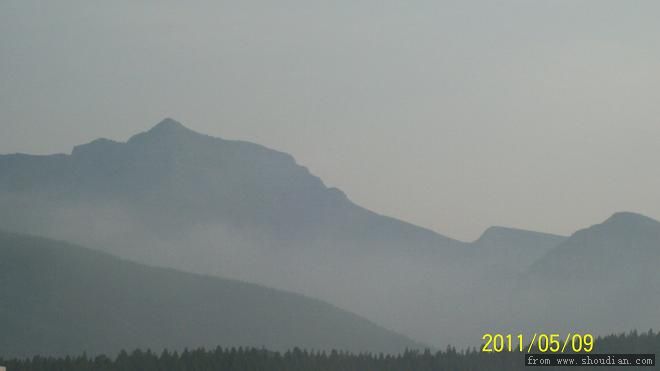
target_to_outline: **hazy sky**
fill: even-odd
[[[483,1],[384,1],[380,0],[290,1],[52,1],[0,0],[0,153],[20,152],[37,153],[70,152],[72,146],[102,136],[122,141],[169,116],[198,131],[225,138],[249,140],[293,154],[299,162],[333,186],[343,189],[352,200],[373,210],[410,221],[460,239],[473,240],[489,225],[504,225],[562,233],[602,221],[615,211],[630,210],[660,218],[660,3],[656,1],[557,0]]]

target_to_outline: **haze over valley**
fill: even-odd
[[[176,371],[436,371],[513,370],[526,367],[514,353],[479,351],[485,334],[502,335],[502,339],[530,341],[534,334],[594,336],[596,352],[646,352],[660,345],[660,151],[660,37],[660,2],[603,0],[349,1],[160,1],[2,0],[0,4],[0,370]]]
[[[463,242],[360,207],[339,189],[328,187],[289,155],[253,143],[220,139],[194,132],[173,119],[165,119],[149,130],[120,143],[102,138],[74,148],[71,154],[40,156],[18,154],[0,156],[0,224],[5,230],[63,240],[97,249],[137,262],[259,284],[324,300],[425,345],[440,348],[449,344],[467,346],[479,341],[481,334],[495,328],[533,328],[552,325],[570,330],[571,322],[560,322],[588,290],[594,297],[590,305],[612,307],[636,299],[642,304],[637,314],[618,326],[617,311],[589,311],[590,330],[599,333],[657,326],[655,312],[659,274],[653,268],[660,256],[660,231],[657,221],[630,213],[617,214],[602,225],[569,237],[503,227],[491,227],[475,242]],[[611,275],[620,266],[624,280],[600,278],[602,268]],[[593,279],[580,288],[565,277],[582,276]],[[592,261],[599,261],[592,270],[584,270]],[[565,278],[567,282],[554,282],[551,277]]]

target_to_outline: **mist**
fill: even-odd
[[[554,322],[563,329],[562,321],[587,288],[591,294],[612,292],[590,304],[601,306],[624,297],[647,296],[643,288],[660,277],[644,266],[657,257],[660,240],[660,222],[633,214],[618,214],[597,230],[616,238],[611,247],[601,252],[595,238],[583,240],[584,231],[565,236],[500,227],[490,228],[473,243],[462,242],[394,218],[381,215],[357,205],[340,190],[328,186],[289,155],[251,143],[213,138],[190,130],[174,120],[168,119],[122,143],[99,140],[76,147],[72,155],[58,156],[13,155],[0,157],[1,225],[8,230],[72,242],[141,263],[248,282],[321,299],[431,347],[470,346],[492,328],[539,328]],[[604,254],[626,280],[595,279],[578,287],[571,277],[583,268],[571,268],[573,256],[557,262],[565,250],[568,243],[587,265],[591,255]],[[626,312],[621,306],[612,306],[620,309],[589,315],[590,331],[606,334],[622,328],[611,323]],[[633,325],[655,325],[652,309],[638,315]],[[567,279],[555,284],[548,278],[558,275]],[[635,289],[631,284],[639,279],[648,284]],[[559,271],[543,273],[545,268]]]
[[[0,253],[13,263],[11,281],[0,273],[0,288],[16,295],[0,304],[25,324],[33,317],[56,340],[67,324],[57,318],[92,317],[104,308],[62,266],[88,277],[113,300],[128,303],[124,315],[148,323],[149,335],[129,346],[164,346],[208,345],[228,327],[242,336],[243,325],[263,319],[240,340],[257,347],[262,333],[269,345],[284,350],[308,339],[314,346],[332,346],[365,329],[352,351],[398,351],[397,347],[466,348],[481,343],[483,333],[586,332],[598,335],[660,327],[660,221],[660,135],[658,93],[660,82],[660,3],[608,1],[356,1],[312,2],[289,0],[273,3],[258,1],[118,1],[100,4],[72,0],[53,2],[7,0],[0,2]],[[158,321],[149,322],[160,300],[167,300],[173,335],[180,323],[193,324],[187,338],[161,342]],[[98,263],[114,275],[126,262],[151,296],[133,292],[130,280],[116,278],[120,285],[93,270]],[[106,311],[108,322],[94,322],[102,335],[116,320],[124,335],[141,330]],[[163,277],[200,302],[193,309],[178,300],[188,298],[157,283]],[[57,302],[70,288],[87,304],[80,309]],[[84,324],[71,333],[70,353],[87,334]],[[16,342],[17,355],[39,351],[26,335],[27,348]],[[216,316],[226,300],[232,300],[232,318]],[[51,272],[65,287],[54,287],[41,272]],[[290,309],[301,305],[302,332]],[[197,316],[210,321],[217,333],[207,332]],[[25,254],[18,247],[46,237]],[[32,290],[41,293],[39,306],[30,301]],[[48,256],[58,256],[61,265],[49,267]],[[0,334],[0,345],[13,342]],[[271,319],[268,305],[278,306]]]

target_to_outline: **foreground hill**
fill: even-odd
[[[122,349],[140,348],[153,350],[224,346],[248,346],[281,349],[303,346],[312,349],[344,349],[354,351],[373,351],[398,352],[417,345],[408,339],[379,327],[364,319],[325,303],[298,295],[235,281],[179,272],[171,269],[150,267],[122,260],[103,253],[52,240],[0,232],[0,357],[36,355],[95,353],[101,352],[113,354]]]

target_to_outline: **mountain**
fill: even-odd
[[[489,274],[501,274],[516,275],[524,272],[538,259],[550,250],[566,240],[566,237],[552,234],[504,227],[495,226],[487,229],[472,245],[476,254],[480,254],[480,260],[486,264],[483,270]]]
[[[616,274],[622,274],[621,278],[650,273],[640,269],[660,263],[660,222],[642,215],[628,212],[621,212],[613,215],[603,223],[577,232],[566,241],[549,252],[546,256],[535,263],[529,270],[529,274],[545,279],[597,280],[610,279]]]
[[[379,245],[380,251],[393,246],[397,251],[432,252],[461,247],[461,243],[428,230],[371,212],[353,204],[339,189],[326,187],[320,179],[301,166],[289,155],[247,142],[222,140],[197,133],[170,119],[165,119],[149,131],[135,135],[125,143],[102,139],[75,147],[71,155],[35,156],[19,154],[0,156],[0,190],[7,199],[33,200],[37,198],[49,206],[68,206],[71,214],[79,206],[89,210],[92,206],[111,214],[108,208],[122,209],[122,214],[108,217],[125,218],[131,223],[137,222],[152,232],[169,237],[180,235],[181,231],[194,226],[220,224],[240,234],[246,230],[253,236],[258,233],[287,246],[303,244],[309,250],[310,235],[315,240],[340,237],[346,242],[358,242],[361,249],[366,244]],[[47,229],[54,221],[39,221],[29,207],[26,216],[20,214],[2,221],[19,229],[25,224],[33,228]],[[59,213],[58,217],[65,219],[74,215]],[[115,233],[107,224],[103,229]],[[90,232],[92,240],[97,235]]]
[[[644,329],[660,327],[660,268],[660,222],[642,215],[626,212],[615,214],[602,223],[579,231],[535,262],[521,278],[517,289],[515,302],[518,309],[514,310],[519,316],[527,318],[532,326],[571,331],[583,329],[601,333],[624,331],[631,328]]]
[[[149,348],[158,352],[163,349],[178,350],[203,346],[216,347],[252,346],[283,350],[297,346],[314,349],[342,349],[356,352],[369,351],[397,352],[419,346],[406,338],[381,328],[362,318],[320,301],[289,293],[242,282],[147,266],[119,259],[110,255],[62,242],[4,232],[0,232],[0,350],[2,357],[79,354],[83,352],[116,354],[120,349]]]
[[[145,221],[155,228],[161,227],[160,232],[169,232],[167,222],[176,223],[177,227],[205,222],[223,222],[235,227],[259,228],[279,238],[294,239],[311,230],[318,232],[330,227],[341,228],[353,238],[361,239],[370,238],[375,228],[381,234],[380,239],[404,239],[430,247],[458,244],[456,241],[410,224],[371,213],[350,202],[342,192],[334,188],[327,188],[320,179],[312,175],[289,155],[247,142],[223,140],[196,133],[171,119],[165,119],[147,132],[136,135],[124,143],[101,139],[75,147],[71,155],[38,156],[20,155],[8,155],[0,157],[0,189],[21,194],[57,196],[59,201],[86,201],[102,199],[125,202],[129,206],[145,208],[150,217]]]
[[[417,226],[367,210],[351,202],[342,191],[327,186],[287,154],[247,142],[220,139],[198,133],[169,118],[123,143],[102,138],[74,148],[71,154],[40,156],[17,154],[0,156],[0,228],[73,242],[139,262],[258,283],[319,298],[364,316],[408,335],[415,334],[424,342],[436,341],[449,332],[430,327],[420,319],[437,322],[438,306],[448,305],[445,294],[461,290],[462,280],[455,277],[466,273],[460,262],[470,259],[470,245]],[[456,321],[445,319],[451,325]]]
[[[566,237],[552,234],[511,228],[498,226],[494,226],[487,229],[474,244],[484,249],[495,249],[509,251],[515,251],[522,249],[537,251],[542,251],[552,247],[555,247],[566,239]]]
[[[40,156],[17,154],[0,156],[0,228],[69,241],[142,263],[251,282],[324,300],[421,342],[443,347],[450,343],[459,346],[471,345],[485,332],[492,332],[492,323],[510,312],[509,295],[519,276],[558,245],[565,243],[565,237],[501,227],[490,228],[474,243],[461,242],[429,230],[367,210],[352,202],[343,191],[327,186],[287,154],[252,143],[211,137],[192,131],[173,119],[165,119],[153,128],[121,142],[101,138],[74,148],[71,154]]]

